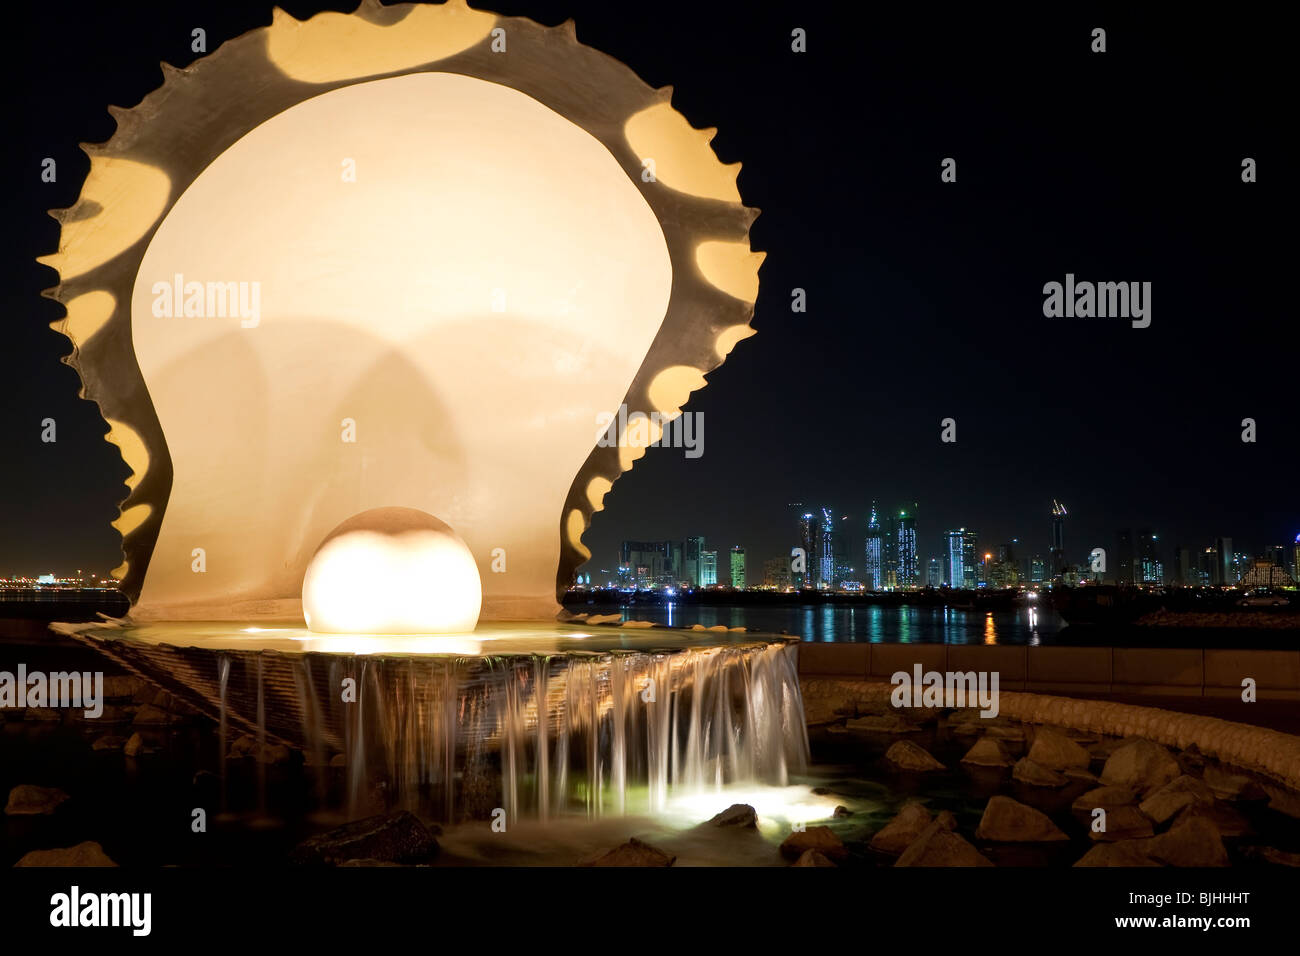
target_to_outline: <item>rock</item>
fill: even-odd
[[[1065,776],[1038,763],[1027,757],[1018,761],[1015,765],[1012,773],[1013,779],[1028,785],[1055,788],[1064,787],[1069,781]]]
[[[788,859],[796,859],[809,850],[816,850],[835,861],[847,859],[848,853],[842,842],[829,827],[823,826],[808,827],[802,832],[792,832],[783,842],[780,847],[781,854]]]
[[[1204,767],[1203,778],[1204,782],[1217,797],[1230,800],[1258,800],[1265,799],[1267,795],[1261,786],[1245,775],[1232,773],[1214,764],[1208,764]]]
[[[1253,847],[1250,855],[1265,862],[1281,866],[1300,867],[1300,853],[1289,852],[1270,847]]]
[[[1175,819],[1174,826],[1192,817],[1200,817],[1211,823],[1223,838],[1234,839],[1252,833],[1253,829],[1247,819],[1230,806],[1216,802],[1208,804],[1197,804],[1184,808]]]
[[[133,725],[169,725],[179,722],[180,718],[153,704],[147,704],[140,707],[133,718]]]
[[[1072,804],[1072,810],[1090,816],[1093,810],[1100,808],[1106,810],[1108,814],[1115,808],[1135,803],[1136,797],[1135,793],[1126,787],[1112,786],[1103,786],[1087,792],[1079,796]]]
[[[1090,820],[1089,832],[1091,839],[1097,842],[1111,842],[1149,838],[1155,833],[1151,820],[1141,813],[1137,807],[1130,805],[1125,805],[1106,811],[1105,830],[1099,831],[1092,828]]]
[[[391,814],[376,816],[353,822],[306,840],[293,850],[290,856],[291,862],[298,865],[335,865],[352,859],[368,859],[386,862],[409,863],[425,861],[437,853],[439,847],[434,834],[408,810]]]
[[[757,817],[755,809],[751,806],[743,804],[735,804],[711,818],[707,823],[719,827],[730,827],[757,828]]]
[[[952,831],[956,831],[957,827],[957,821],[955,816],[952,811],[947,810],[943,810],[935,817],[936,821],[945,829]]]
[[[613,849],[588,858],[580,863],[581,866],[602,867],[671,867],[677,858],[635,838],[631,838],[628,842]]]
[[[1161,824],[1172,818],[1183,809],[1194,804],[1211,804],[1215,801],[1213,794],[1208,786],[1199,779],[1184,774],[1150,794],[1141,804],[1141,809],[1144,814],[1157,824]]]
[[[1103,783],[1109,785],[1125,786],[1143,793],[1157,789],[1181,775],[1181,768],[1166,748],[1149,740],[1139,738],[1128,742],[1114,751],[1106,761],[1100,778]]]
[[[845,725],[847,730],[857,732],[890,734],[909,733],[919,731],[919,727],[895,714],[870,715],[848,720]]]
[[[105,735],[96,739],[92,744],[92,751],[118,750],[122,750],[127,742],[127,738],[115,735]]]
[[[1012,765],[1012,761],[1005,748],[998,739],[986,735],[980,738],[970,749],[960,762],[985,767],[1008,767]]]
[[[1265,783],[1264,788],[1269,797],[1268,808],[1294,818],[1300,819],[1300,793],[1278,785]]]
[[[1008,797],[999,795],[990,798],[975,834],[978,839],[999,842],[1039,842],[1062,841],[1069,839],[1045,814]]]
[[[104,677],[103,690],[103,697],[108,700],[125,700],[131,698],[144,689],[145,683],[142,679],[131,676],[109,675]]]
[[[340,753],[334,755],[329,761],[329,766],[334,767],[347,767],[347,761],[346,754]]]
[[[40,722],[58,722],[62,720],[63,714],[58,709],[45,707],[27,707],[24,716],[27,721]]]
[[[853,812],[846,807],[841,805],[837,805],[833,812],[833,818],[845,818],[853,816]]]
[[[144,744],[143,739],[140,733],[134,732],[124,745],[123,750],[124,754],[128,756],[134,757],[141,753],[144,748]]]
[[[796,867],[836,867],[835,863],[822,853],[814,849],[809,849],[799,856],[798,860],[792,865]]]
[[[984,730],[987,736],[1010,741],[1024,741],[1026,737],[1024,729],[1019,726],[1011,726],[991,725]]]
[[[267,742],[259,749],[256,738],[250,735],[242,735],[231,743],[226,759],[240,759],[246,757],[252,757],[260,763],[271,765],[286,763],[292,758],[292,751],[286,745],[272,742]]]
[[[1194,742],[1175,756],[1185,774],[1200,775],[1207,763],[1207,759],[1202,753]]]
[[[58,788],[44,787],[32,785],[18,785],[10,791],[5,811],[5,815],[47,815],[53,813],[59,805],[70,799],[68,794]]]
[[[892,820],[873,836],[869,844],[872,849],[895,855],[903,853],[933,821],[930,813],[922,803],[912,801],[905,804]]]
[[[947,768],[924,749],[908,741],[899,741],[890,746],[884,758],[900,770],[920,772],[940,771]]]
[[[1070,781],[1079,781],[1097,784],[1100,782],[1098,777],[1089,770],[1078,768],[1068,768],[1060,772]]]
[[[1073,865],[1076,867],[1158,867],[1162,864],[1150,858],[1147,853],[1148,840],[1125,840],[1112,843],[1098,843]]]
[[[1088,752],[1077,743],[1062,734],[1047,727],[1039,727],[1035,733],[1033,742],[1028,754],[1028,759],[1050,770],[1059,771],[1069,768],[1088,769],[1092,759]]]
[[[1159,862],[1178,867],[1221,867],[1230,865],[1227,854],[1218,831],[1211,822],[1202,817],[1192,816],[1185,820],[1180,820],[1167,832],[1147,840],[1149,857]]]
[[[941,821],[936,820],[927,827],[903,853],[895,863],[895,867],[989,867],[994,865],[972,845],[958,834],[946,828]]]
[[[274,744],[268,743],[255,755],[259,763],[275,765],[285,763],[291,760],[293,753],[285,744]]]
[[[18,867],[114,867],[118,865],[105,854],[100,844],[92,841],[86,841],[69,848],[30,851],[13,866]]]

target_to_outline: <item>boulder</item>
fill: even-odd
[[[1215,795],[1223,799],[1232,800],[1258,800],[1265,799],[1267,795],[1263,788],[1250,777],[1240,774],[1233,773],[1221,767],[1207,763],[1203,772],[1203,781]]]
[[[781,854],[788,859],[797,859],[809,850],[816,850],[835,861],[841,861],[848,858],[848,852],[840,839],[828,826],[815,826],[791,833],[783,842],[780,847]]]
[[[1063,841],[1069,838],[1045,814],[1008,797],[999,795],[990,798],[975,834],[978,839],[999,842],[1040,842]]]
[[[1281,866],[1300,867],[1300,853],[1289,852],[1270,847],[1258,847],[1252,849],[1251,855],[1256,858],[1268,863]]]
[[[1028,759],[1050,770],[1059,771],[1070,768],[1087,769],[1091,762],[1091,756],[1083,747],[1063,734],[1046,727],[1041,727],[1036,730],[1032,744],[1028,754]]]
[[[848,720],[845,724],[847,730],[856,732],[893,734],[908,733],[919,731],[919,727],[895,714],[869,715]]]
[[[990,767],[1007,767],[1012,765],[1012,761],[1005,748],[998,739],[987,735],[980,738],[970,749],[960,762],[977,766]]]
[[[27,707],[24,716],[25,720],[35,722],[58,722],[62,720],[63,715],[61,711],[55,708],[43,707]]]
[[[1148,795],[1141,803],[1141,811],[1156,824],[1161,824],[1171,819],[1182,810],[1195,804],[1213,804],[1214,796],[1207,784],[1194,777],[1184,774]]]
[[[1159,862],[1176,867],[1221,867],[1230,865],[1228,856],[1218,831],[1211,822],[1202,817],[1194,816],[1176,822],[1170,830],[1147,841],[1149,857]]]
[[[1037,786],[1053,788],[1064,787],[1069,781],[1065,776],[1038,763],[1025,756],[1015,764],[1012,773],[1013,779],[1031,786]]]
[[[714,826],[724,827],[756,828],[758,823],[755,809],[751,806],[743,804],[735,804],[711,818],[708,823]]]
[[[957,821],[955,816],[951,810],[944,810],[939,812],[935,819],[943,828],[952,831],[956,831],[957,827]]]
[[[1219,802],[1213,802],[1209,804],[1195,804],[1184,808],[1174,820],[1174,825],[1192,817],[1201,817],[1211,823],[1223,838],[1234,839],[1254,832],[1247,819],[1230,806]]]
[[[822,853],[814,849],[809,849],[799,856],[798,860],[792,865],[796,867],[836,867],[835,863]]]
[[[634,837],[627,842],[606,852],[599,853],[582,861],[579,866],[602,867],[671,867],[677,858]]]
[[[1078,768],[1068,768],[1060,772],[1069,780],[1074,781],[1080,781],[1095,784],[1100,784],[1099,778],[1089,770]]]
[[[942,771],[947,768],[924,749],[909,741],[896,741],[888,750],[885,755],[885,759],[900,770],[922,772]]]
[[[1073,865],[1076,867],[1158,867],[1162,864],[1150,858],[1147,853],[1149,840],[1125,840],[1111,843],[1100,843],[1091,848],[1083,857]]]
[[[1181,768],[1166,748],[1149,740],[1139,738],[1128,742],[1114,751],[1106,761],[1100,779],[1105,785],[1125,786],[1143,793],[1155,790],[1181,775]]]
[[[1122,806],[1132,804],[1136,801],[1136,796],[1133,791],[1125,787],[1113,786],[1103,786],[1087,792],[1079,796],[1072,804],[1072,810],[1087,815],[1091,816],[1092,811],[1099,808],[1104,809],[1109,813],[1112,809]]]
[[[72,847],[46,850],[35,850],[26,854],[13,865],[16,867],[114,867],[118,865],[105,854],[100,844],[92,841],[86,841]]]
[[[50,815],[64,802],[70,799],[68,794],[57,788],[28,785],[18,785],[10,791],[7,804],[4,811],[6,815]]]
[[[874,850],[895,855],[903,853],[933,821],[930,813],[921,803],[912,801],[905,804],[894,818],[872,837],[869,846]]]
[[[853,816],[853,811],[842,805],[837,805],[833,812],[833,817],[839,819],[847,818]]]
[[[1091,839],[1097,842],[1114,842],[1128,840],[1144,839],[1152,836],[1154,832],[1151,820],[1136,807],[1131,805],[1122,805],[1106,811],[1105,829],[1100,831],[1093,829],[1090,822],[1089,831]]]
[[[168,725],[180,722],[179,717],[153,704],[145,704],[139,708],[134,717],[133,724],[138,725]]]
[[[961,836],[945,827],[941,821],[935,819],[904,852],[894,864],[898,867],[988,867],[994,865],[972,845]]]
[[[144,742],[140,733],[134,732],[126,742],[123,747],[124,754],[132,757],[136,756],[144,750]]]
[[[127,738],[115,735],[105,735],[96,739],[92,744],[92,751],[118,750],[122,750],[127,742]]]
[[[335,865],[353,859],[367,859],[387,862],[408,863],[424,861],[435,855],[439,848],[433,832],[407,810],[373,817],[352,822],[306,840],[292,851],[289,861],[298,865]]]

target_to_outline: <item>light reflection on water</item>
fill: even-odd
[[[685,605],[675,602],[662,606],[636,606],[621,609],[624,620],[649,620],[677,627],[704,626],[746,627],[769,632],[797,635],[806,641],[834,643],[933,643],[1037,646],[1062,630],[1066,623],[1050,607],[1024,607],[993,611],[947,607],[806,605],[783,607],[752,607]]]

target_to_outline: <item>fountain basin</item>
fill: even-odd
[[[808,744],[796,667],[797,640],[777,635],[536,623],[485,625],[466,635],[398,636],[317,635],[297,625],[174,622],[136,626],[58,625],[54,626],[219,722],[223,736],[236,731],[297,748],[317,766],[342,765],[348,812],[372,810],[377,790],[388,805],[416,809],[435,819],[487,818],[500,811],[508,818],[659,812],[671,797],[741,784],[782,785],[808,765]]]

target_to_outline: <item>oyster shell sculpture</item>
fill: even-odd
[[[571,22],[555,28],[448,4],[363,5],[352,14],[323,13],[301,22],[276,9],[270,26],[249,31],[183,70],[163,64],[164,84],[132,109],[109,108],[119,126],[107,143],[83,146],[92,164],[78,203],[50,213],[62,223],[59,250],[39,260],[58,270],[60,284],[46,292],[67,308],[55,327],[69,338],[84,397],[97,403],[131,473],[115,526],[123,536],[124,561],[114,573],[132,602],[133,621],[302,619],[302,588],[312,557],[335,529],[365,512],[407,508],[431,517],[468,548],[481,579],[483,619],[548,618],[588,554],[581,537],[614,481],[646,451],[639,441],[599,439],[620,408],[669,422],[750,328],[762,254],[751,252],[747,232],[758,211],[743,206],[735,183],[740,164],[722,165],[709,146],[714,130],[696,130],[670,104],[671,88],[651,89],[621,63],[578,42]]]

